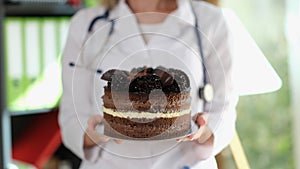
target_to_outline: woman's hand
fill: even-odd
[[[185,141],[196,141],[201,144],[203,144],[207,142],[208,141],[213,140],[213,135],[211,130],[208,126],[207,123],[208,117],[208,113],[198,113],[193,117],[193,121],[197,124],[199,128],[197,132],[191,135],[181,138],[177,140],[178,142]]]
[[[88,121],[88,126],[85,133],[84,138],[84,148],[89,148],[102,143],[106,142],[110,140],[110,138],[101,134],[100,134],[95,130],[97,126],[101,124],[103,120],[103,117],[100,115],[94,115],[90,117]],[[115,142],[119,144],[123,142],[119,140],[114,140]]]

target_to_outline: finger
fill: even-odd
[[[102,122],[102,117],[99,115],[95,115],[91,116],[88,120],[88,128],[91,130],[95,130],[96,126]]]
[[[204,127],[200,127],[198,131],[194,134],[190,136],[190,140],[198,140],[200,138],[204,131]]]
[[[90,117],[88,121],[92,124],[96,124],[101,123],[103,118],[101,117],[103,116],[98,115],[94,115]]]
[[[95,128],[96,121],[94,117],[95,116],[91,116],[88,120],[87,124],[88,122],[88,126],[89,130],[94,130]]]
[[[185,137],[178,139],[177,138],[177,142],[189,141],[193,141],[195,140],[199,142],[200,143],[201,143],[209,138],[210,137],[207,137],[211,135],[205,134],[205,127],[206,126],[202,127],[195,133]]]
[[[199,127],[204,126],[206,123],[206,121],[202,115],[199,115],[196,121],[196,123],[197,123]]]
[[[88,130],[92,131],[95,130],[96,126],[93,124],[95,123],[89,122],[88,123],[87,131]]]
[[[200,138],[196,141],[199,141],[197,142],[201,144],[206,142],[212,135],[212,133],[210,129],[206,126],[204,126],[204,129],[202,130],[204,130]]]
[[[97,124],[102,123],[103,117],[99,115],[95,115],[95,120]]]
[[[201,112],[199,113],[198,113],[192,117],[192,119],[195,123],[199,125],[198,122],[199,118],[203,118],[205,122],[206,120],[207,122],[207,116],[208,118],[207,114],[209,113],[205,113]]]
[[[208,120],[209,118],[209,113],[205,113],[207,112],[201,114],[201,115],[207,123]]]
[[[99,141],[103,142],[107,142],[111,139],[109,137],[105,136],[101,136],[99,140]]]
[[[198,113],[192,117],[192,121],[196,123],[198,116],[200,113]]]
[[[121,144],[125,141],[122,140],[114,139],[113,141],[118,144]]]
[[[212,133],[210,129],[208,129],[210,128],[206,126],[202,126],[201,129],[200,129],[192,136],[191,140],[194,140],[198,142],[199,143],[203,143],[207,141],[212,135]]]
[[[102,135],[93,130],[92,131],[87,129],[86,134],[87,132],[88,137],[96,143],[98,144],[100,143],[109,141],[110,139],[109,137]]]
[[[187,137],[180,138],[175,141],[179,142],[188,141],[190,140],[189,136],[185,136]]]

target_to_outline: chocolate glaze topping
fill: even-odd
[[[107,71],[102,75],[101,79],[107,81],[107,88],[113,91],[124,91],[128,90],[129,93],[144,94],[150,94],[154,90],[162,90],[165,94],[176,93],[180,93],[185,92],[190,90],[190,82],[188,77],[183,71],[176,69],[168,69],[161,66],[155,68],[147,67],[143,67],[133,68],[130,72],[123,70],[112,69]]]

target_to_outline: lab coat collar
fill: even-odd
[[[112,34],[111,39],[115,39],[120,42],[126,39],[126,43],[120,43],[124,52],[128,54],[150,47],[152,45],[156,46],[156,39],[150,40],[148,44],[145,44],[144,40],[140,35],[140,29],[136,17],[133,17],[134,14],[129,7],[125,1],[126,0],[120,0],[118,5],[110,11],[109,19],[116,20],[115,25],[114,33]],[[169,28],[164,27],[164,30],[167,30],[167,33],[173,36],[180,34],[180,29],[173,29],[177,27],[182,27],[182,25],[188,26],[186,25],[195,26],[195,17],[193,13],[190,0],[177,0],[178,7],[175,11],[171,13],[172,17],[168,17],[165,22],[171,22],[163,24]],[[174,20],[175,16],[179,18],[178,20]],[[128,29],[124,29],[125,26]],[[135,44],[133,45],[127,45],[129,44]]]
[[[195,17],[193,13],[192,4],[191,0],[177,0],[178,7],[179,8],[175,11],[174,16],[179,17],[179,18],[193,26],[195,26]]]
[[[183,21],[193,26],[195,26],[195,17],[192,10],[192,4],[191,0],[175,0],[177,1],[178,9],[173,12],[169,14],[171,15],[179,18]],[[110,13],[109,19],[118,19],[118,18],[130,15],[134,15],[133,14],[131,10],[125,1],[126,0],[120,0],[118,4]]]

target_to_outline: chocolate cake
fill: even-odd
[[[191,109],[190,86],[190,82],[188,77],[183,71],[176,69],[167,69],[163,67],[152,68],[150,67],[133,68],[130,72],[123,70],[112,69],[104,73],[101,79],[107,81],[107,85],[104,87],[103,104],[103,110],[105,122],[105,135],[120,138],[129,138],[162,139],[177,137],[187,134],[189,131],[191,126],[190,113]]]

